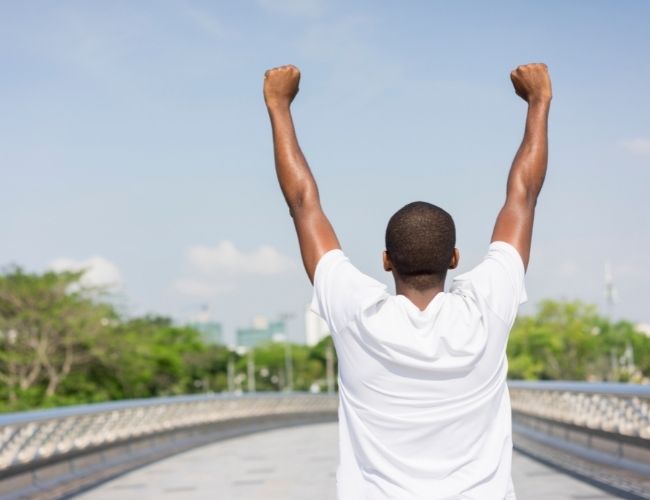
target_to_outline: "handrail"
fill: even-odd
[[[84,487],[144,464],[187,449],[231,436],[290,425],[296,425],[336,419],[337,396],[303,393],[260,393],[239,396],[210,394],[123,401],[10,414],[0,417],[0,497],[4,499],[21,498],[62,498]]]
[[[33,422],[71,416],[78,416],[134,408],[172,404],[187,403],[210,400],[235,400],[265,398],[280,398],[287,397],[288,393],[274,392],[263,392],[259,393],[242,393],[237,395],[228,393],[217,393],[169,396],[165,397],[145,398],[123,400],[75,405],[49,409],[33,410],[0,414],[0,427],[18,423]],[[318,397],[327,397],[323,394],[309,394]],[[310,393],[294,392],[295,396]]]
[[[588,429],[639,437],[650,440],[650,386],[600,383],[596,384],[573,382],[510,382],[509,386],[513,411],[554,421],[571,424]]]
[[[509,385],[512,413],[513,443],[516,449],[537,459],[560,468],[611,492],[629,498],[650,498],[647,486],[650,475],[650,386],[630,384],[573,382],[561,381],[536,382],[510,381]]]
[[[26,463],[72,451],[176,429],[256,416],[321,411],[332,411],[337,406],[330,396],[302,393],[291,394],[261,393],[254,395],[239,396],[223,395],[195,395],[83,405],[66,408],[9,414],[0,417],[0,471],[19,463]]]
[[[108,450],[114,458],[101,464],[113,474],[197,445],[232,435],[285,425],[313,422],[336,417],[338,398],[334,395],[302,393],[254,393],[241,395],[221,394],[190,395],[99,403],[0,415],[0,497],[10,499],[2,485],[20,474],[33,476],[34,483],[28,487],[37,492],[49,487],[48,498],[54,498],[50,484],[65,482],[60,478],[49,478],[46,482],[41,471],[55,463],[70,462],[70,470],[67,474],[79,483],[79,476],[86,473],[75,460],[100,454],[102,462]],[[544,382],[509,381],[513,417],[514,441],[516,447],[532,441],[560,450],[558,437],[572,444],[562,447],[576,451],[585,448],[583,456],[592,461],[608,452],[610,462],[618,463],[643,474],[650,460],[650,386],[644,385],[560,381]],[[600,443],[603,439],[615,444],[608,448]],[[96,482],[98,467],[92,466]]]
[[[637,396],[646,398],[650,398],[650,384],[638,384],[598,382],[560,381],[533,381],[511,380],[507,382],[510,389],[542,390],[546,391],[550,390],[568,392],[578,392],[590,394],[606,394],[632,396]]]

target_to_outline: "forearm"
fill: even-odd
[[[305,158],[299,146],[289,106],[276,106],[268,108],[272,127],[276,172],[280,186],[286,201],[292,213],[307,204],[318,203],[318,192],[316,184]]]
[[[543,185],[548,161],[548,117],[550,106],[550,98],[529,103],[524,136],[522,142],[515,156],[509,175],[507,192],[508,198],[514,197],[522,198],[528,203],[535,203]]]

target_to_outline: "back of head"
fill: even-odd
[[[405,284],[415,289],[422,290],[436,286],[443,282],[450,264],[455,244],[455,227],[452,217],[444,210],[432,204],[419,201],[410,203],[399,210],[390,218],[386,231],[386,249],[395,272]]]

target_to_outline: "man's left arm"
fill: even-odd
[[[294,222],[299,241],[303,263],[310,280],[313,284],[316,267],[321,257],[330,250],[341,248],[332,226],[321,208],[317,186],[306,160],[299,146],[291,114],[290,106],[298,91],[300,72],[296,67],[289,65],[268,70],[265,74],[264,85],[264,96],[271,122],[273,137],[274,153],[277,177]]]

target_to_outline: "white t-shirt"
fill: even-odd
[[[507,371],[506,344],[519,304],[526,300],[523,262],[515,248],[504,242],[493,242],[482,262],[471,271],[454,278],[450,291],[437,294],[423,312],[403,295],[390,295],[384,285],[355,268],[341,250],[328,251],[319,261],[315,273],[312,309],[327,322],[334,339],[339,365],[339,435],[340,461],[336,477],[339,500],[409,499],[467,499],[494,500],[515,497],[511,479],[511,411],[506,379]]]

